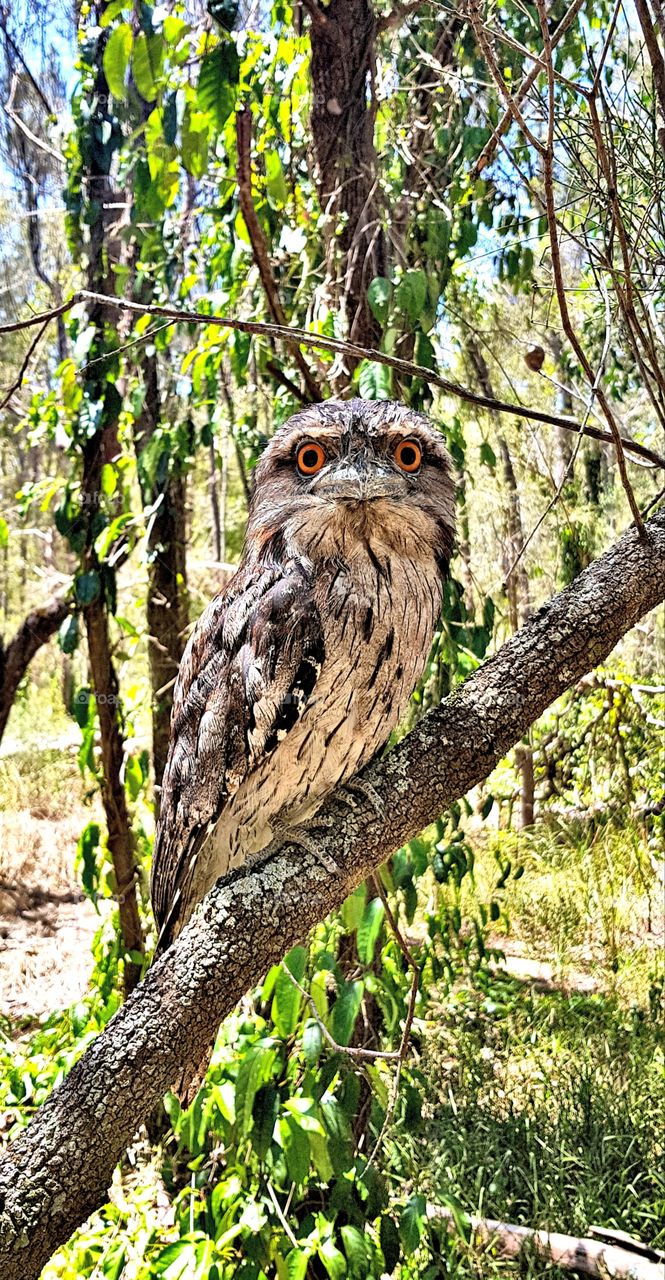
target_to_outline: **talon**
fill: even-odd
[[[331,829],[335,825],[330,818],[322,821],[318,821],[313,827],[306,828],[298,826],[291,827],[285,826],[279,828],[278,836],[280,843],[291,843],[297,845],[313,856],[323,867],[327,871],[331,873],[339,873],[339,868],[336,862],[321,850],[313,833],[317,827],[324,831]]]
[[[357,793],[369,802],[377,816],[381,819],[385,819],[386,813],[385,803],[370,781],[363,779],[355,779],[346,784],[346,790]]]

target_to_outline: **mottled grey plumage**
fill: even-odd
[[[162,948],[171,942],[214,881],[266,847],[277,834],[310,820],[326,796],[372,757],[397,725],[426,661],[441,605],[442,586],[452,549],[454,494],[450,463],[440,435],[423,416],[395,403],[353,401],[316,405],[291,418],[272,438],[258,465],[243,557],[236,574],[200,617],[184,653],[175,690],[170,751],[165,772],[153,863],[152,897]],[[306,442],[320,445],[327,456],[316,474],[301,475],[295,457]],[[407,474],[395,460],[395,449],[408,440],[422,451],[421,466]]]

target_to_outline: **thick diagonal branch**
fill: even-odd
[[[542,607],[504,647],[445,702],[428,714],[385,760],[364,772],[386,807],[381,819],[368,801],[333,798],[321,816],[332,821],[320,840],[320,853],[338,866],[336,871],[325,870],[322,861],[286,845],[258,869],[241,872],[214,887],[179,938],[154,967],[8,1151],[0,1167],[0,1273],[4,1280],[35,1280],[49,1256],[105,1198],[114,1167],[141,1122],[187,1063],[196,1060],[237,1001],[287,950],[300,941],[396,848],[411,838],[463,794],[483,780],[551,702],[607,656],[624,633],[665,598],[665,511],[647,523],[642,539],[632,526],[612,549],[581,574],[569,588]]]
[[[20,684],[26,673],[29,665],[36,653],[54,635],[71,611],[71,603],[63,598],[54,598],[46,604],[35,609],[27,615],[6,647],[0,637],[0,737],[1,741]]]

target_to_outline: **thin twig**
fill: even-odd
[[[14,72],[8,100],[4,105],[5,113],[34,146],[46,153],[63,166],[66,162],[64,155],[53,148],[47,143],[36,135],[32,131],[14,108],[13,102],[16,88],[18,84],[18,76]]]
[[[278,1200],[271,1181],[268,1179],[266,1184],[269,1195],[283,1229],[292,1245],[295,1249],[299,1248],[298,1242],[287,1220]]]
[[[486,62],[487,67],[499,93],[506,105],[507,110],[518,125],[527,139],[538,153],[542,155],[544,151],[543,145],[531,130],[524,117],[519,104],[508,88],[502,75],[490,42],[486,34],[479,7],[479,0],[468,0],[466,11],[480,49]]]
[[[50,321],[50,316],[49,319],[45,319],[25,354],[19,371],[13,383],[9,388],[2,401],[0,401],[0,410],[4,409],[9,403],[12,397],[21,387],[29,365],[32,356],[47,328]]]
[[[405,1],[396,3],[390,12],[378,18],[376,27],[377,35],[385,33],[402,25],[405,20],[419,9],[423,7],[425,0],[403,0]]]
[[[360,1060],[378,1060],[399,1061],[399,1051],[387,1051],[373,1050],[355,1046],[345,1046],[337,1043],[322,1019],[311,996],[301,985],[282,959],[281,967],[294,986],[305,999],[324,1037],[335,1052]]]
[[[301,0],[303,7],[309,14],[313,22],[318,26],[322,27],[326,25],[327,21],[327,17],[325,13],[320,7],[316,0]]]
[[[554,195],[554,151],[555,95],[551,39],[548,26],[548,19],[544,0],[535,0],[541,26],[548,85],[548,114],[546,143],[541,152],[543,160],[543,179],[552,265],[560,314],[565,332],[590,384],[594,384],[593,370],[578,338],[571,320],[566,297],[560,253]],[[618,468],[634,521],[642,536],[644,533],[644,526],[637,502],[628,476],[622,439],[613,414],[603,390],[600,385],[596,390],[598,400],[610,429],[615,444]]]

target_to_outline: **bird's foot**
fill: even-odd
[[[339,868],[336,862],[321,849],[315,835],[317,829],[327,834],[335,825],[332,821],[320,820],[308,827],[298,825],[281,827],[275,833],[280,844],[287,843],[295,844],[310,854],[329,872],[339,873]]]
[[[368,801],[379,819],[384,820],[386,815],[386,809],[384,801],[370,781],[362,778],[354,778],[345,784],[345,791],[361,796]]]

